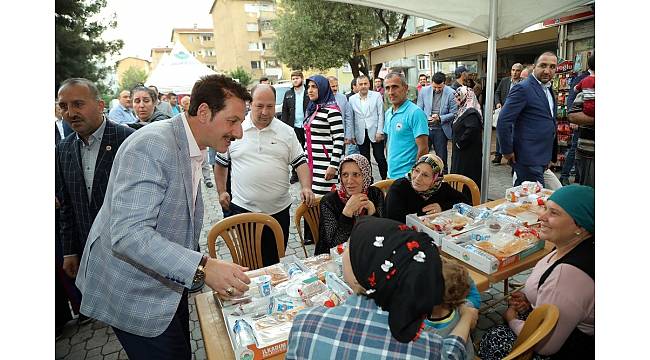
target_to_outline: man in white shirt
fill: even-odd
[[[252,90],[251,110],[242,124],[243,136],[241,140],[233,142],[226,153],[217,153],[215,170],[217,189],[221,206],[233,215],[251,212],[260,212],[273,216],[280,224],[283,230],[285,250],[288,240],[290,215],[289,210],[292,202],[289,179],[289,166],[296,170],[301,186],[301,200],[311,207],[315,198],[311,188],[311,177],[304,153],[292,127],[275,118],[275,89],[268,84],[258,84]],[[279,262],[275,238],[270,228],[265,227],[262,236],[262,255],[264,267]],[[226,181],[229,165],[232,172],[232,197],[226,190]]]
[[[387,164],[384,152],[384,139],[383,128],[384,122],[383,99],[382,95],[378,92],[369,90],[370,84],[368,77],[364,75],[357,77],[357,87],[359,92],[350,97],[346,116],[347,122],[345,126],[346,141],[348,141],[352,144],[358,145],[360,153],[370,161],[370,147],[372,144],[373,154],[378,166],[381,178],[386,180],[387,174]]]

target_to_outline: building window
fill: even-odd
[[[203,41],[212,41],[212,35],[203,35],[202,37]]]
[[[258,51],[259,49],[259,44],[256,42],[249,42],[248,45],[248,50],[251,51]]]
[[[266,60],[265,63],[265,67],[268,68],[274,68],[279,67],[277,60]]]
[[[208,64],[207,67],[213,70],[215,70],[214,65],[212,65]]]
[[[256,23],[247,23],[246,26],[248,32],[258,32],[258,24]]]
[[[261,62],[259,61],[251,61],[251,68],[254,69],[260,69],[261,67]]]
[[[193,36],[189,36],[189,42],[192,43],[194,42],[194,37]]]
[[[212,57],[215,56],[215,49],[213,48],[207,48],[209,49],[205,49],[206,56]]]
[[[274,7],[272,3],[268,3],[264,4],[259,4],[259,10],[261,11],[270,12],[274,12]]]
[[[418,65],[418,69],[421,70],[429,70],[430,68],[430,59],[429,55],[418,55],[417,57]]]
[[[272,30],[272,21],[270,20],[262,20],[260,21],[261,29],[264,30]]]
[[[259,10],[259,6],[256,4],[245,4],[245,12],[250,13],[257,13]]]

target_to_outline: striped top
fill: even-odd
[[[339,181],[337,176],[327,182],[325,179],[325,174],[329,165],[338,170],[339,162],[343,154],[344,142],[344,131],[342,117],[340,111],[334,108],[319,108],[313,117],[310,124],[310,131],[305,135],[311,138],[306,140],[305,148],[309,158],[311,166],[313,163],[312,176],[312,189],[315,194],[322,195],[328,193],[331,189],[332,184],[336,184]]]

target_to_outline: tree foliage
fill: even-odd
[[[119,90],[120,92],[124,90],[130,90],[138,84],[144,84],[147,78],[147,74],[144,70],[131,66],[122,74],[120,83],[119,84]]]
[[[292,69],[317,68],[323,70],[329,68],[342,66],[345,62],[349,63],[356,78],[360,73],[369,74],[367,59],[362,55],[356,55],[362,48],[390,41],[403,35],[408,16],[385,10],[335,2],[314,0],[286,0],[282,2],[284,10],[273,25],[277,37],[274,48],[279,59]]]
[[[243,67],[239,66],[234,70],[230,71],[228,74],[231,78],[236,79],[238,79],[240,84],[245,87],[246,87],[250,84],[252,79],[252,75],[246,71]]]
[[[123,46],[123,40],[105,41],[101,37],[105,29],[116,27],[115,14],[108,21],[102,20],[96,20],[95,16],[106,6],[106,0],[55,0],[55,88],[58,88],[62,81],[71,77],[83,77],[95,82],[101,90],[106,90],[102,82],[113,68],[105,65],[106,57],[117,53]]]

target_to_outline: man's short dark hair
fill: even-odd
[[[357,79],[355,78],[354,77],[351,81],[351,86],[352,88],[357,85]]]
[[[200,104],[205,103],[209,106],[214,115],[225,107],[225,100],[232,97],[236,97],[244,101],[252,101],[251,96],[245,88],[231,78],[224,75],[213,74],[201,77],[194,85],[190,97],[190,104],[188,112],[191,116],[196,116]]]
[[[444,83],[446,78],[445,74],[441,72],[437,72],[433,74],[432,78],[432,82],[439,85],[440,84]]]
[[[258,84],[252,87],[250,94],[251,98],[251,100],[254,95],[255,91],[257,90],[258,86],[264,87],[265,86],[269,86],[272,91],[275,98],[276,94],[276,88],[268,84]]]
[[[89,89],[91,97],[97,100],[101,100],[98,88],[93,82],[87,79],[83,78],[69,78],[62,82],[61,86],[59,88],[59,92],[65,87],[71,85],[80,85],[85,86]]]
[[[547,55],[552,56],[557,58],[557,54],[555,52],[548,50],[550,51],[546,51],[539,55],[535,60],[534,65],[536,66],[539,60],[542,56]]]
[[[587,64],[589,69],[592,69],[590,70],[595,71],[595,55],[591,55],[588,59]]]
[[[304,78],[302,71],[298,70],[294,70],[293,72],[292,70],[290,77],[298,76],[299,77]]]
[[[132,100],[133,100],[134,94],[139,91],[143,91],[147,93],[150,97],[153,103],[154,101],[154,104],[157,98],[157,95],[155,91],[149,87],[146,87],[142,85],[138,85],[131,89],[130,94]]]
[[[267,77],[261,77],[259,80],[260,84],[262,81],[269,81],[269,78]]]
[[[419,79],[423,77],[425,77],[425,79],[428,79],[428,75],[424,74],[420,74],[418,78]]]
[[[167,94],[168,98],[170,96],[176,96],[178,95],[172,92],[170,92],[168,93]]]

